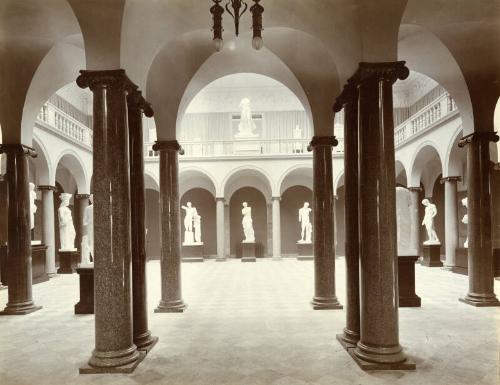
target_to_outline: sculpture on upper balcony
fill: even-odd
[[[468,209],[468,198],[466,197],[461,200],[462,205],[467,209]],[[463,223],[467,225],[468,223],[468,215],[467,213],[463,216],[462,220],[462,224]],[[464,243],[464,248],[468,248],[468,235]]]
[[[250,100],[247,98],[243,98],[240,103],[239,107],[241,108],[241,115],[240,122],[238,126],[238,133],[235,134],[235,138],[243,139],[250,138],[255,138],[260,136],[254,132],[256,128],[255,122],[253,121],[251,109],[250,104]]]
[[[437,209],[435,205],[431,203],[428,199],[422,199],[422,203],[425,207],[425,214],[422,223],[426,228],[428,239],[422,243],[426,245],[440,244],[437,234],[434,227],[434,218],[437,214]]]
[[[301,224],[301,239],[297,243],[312,243],[312,225],[310,221],[310,212],[313,210],[309,206],[309,202],[304,202],[303,207],[299,209],[299,221]]]
[[[74,246],[75,236],[76,236],[75,229],[73,223],[72,215],[71,211],[68,206],[72,195],[67,193],[62,193],[60,197],[62,201],[58,210],[59,223],[60,239],[60,243],[61,245],[60,250],[65,251],[72,251],[76,250]]]
[[[253,227],[253,222],[251,214],[251,207],[248,206],[247,202],[243,202],[242,215],[243,215],[242,224],[245,238],[242,243],[254,243],[255,241],[255,235]]]
[[[29,184],[30,200],[30,229],[33,230],[35,226],[34,215],[37,211],[37,207],[35,203],[36,198],[35,185],[35,184],[30,182]]]

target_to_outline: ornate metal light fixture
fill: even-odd
[[[253,0],[254,4],[250,7],[250,11],[252,14],[252,23],[253,35],[252,44],[253,48],[257,50],[261,49],[263,45],[262,32],[263,28],[262,23],[262,15],[264,11],[264,7],[258,3],[262,0]],[[215,34],[213,39],[216,50],[219,51],[223,48],[223,41],[222,34],[223,30],[222,23],[222,16],[224,12],[224,8],[220,4],[223,0],[212,0],[214,4],[210,9],[210,13],[212,14],[213,22],[212,32]],[[239,26],[241,18],[248,8],[248,4],[243,0],[228,0],[225,6],[226,11],[234,18],[235,30],[236,36],[239,36]]]

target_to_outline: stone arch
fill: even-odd
[[[460,176],[465,177],[466,165],[466,148],[460,148],[458,145],[459,140],[463,137],[463,128],[461,124],[460,124],[455,131],[451,140],[446,149],[445,161],[444,165],[443,174],[444,177],[451,176]]]
[[[210,192],[214,198],[217,197],[219,192],[217,188],[217,184],[215,179],[210,173],[205,170],[201,168],[195,167],[181,167],[179,177],[179,196],[181,197],[186,192],[194,188],[202,188]]]
[[[337,193],[337,189],[342,186],[344,185],[344,171],[342,168],[342,171],[338,174],[333,183],[333,190],[335,196]]]
[[[427,197],[431,197],[435,181],[439,175],[442,175],[443,171],[443,163],[440,155],[438,146],[432,142],[428,141],[425,141],[416,149],[412,158],[410,170],[409,187],[419,187],[421,183],[423,184],[425,191]]]
[[[85,164],[77,152],[70,149],[68,149],[60,153],[55,163],[54,183],[56,178],[57,170],[60,165],[64,166],[71,174],[75,180],[77,189],[80,194],[88,194],[90,190],[90,181],[88,177],[86,167],[85,169]]]
[[[276,188],[273,188],[272,178],[270,176],[265,170],[255,166],[247,165],[249,166],[243,166],[232,170],[225,178],[221,186],[221,190],[225,199],[228,201],[230,200],[235,191],[244,187],[252,187],[261,192],[265,197],[267,202],[270,202],[272,196],[278,196]]]
[[[144,177],[145,189],[148,189],[160,192],[159,182],[158,178],[152,173],[145,171]]]
[[[55,177],[55,173],[52,167],[52,163],[51,159],[50,154],[47,150],[43,142],[38,137],[34,132],[32,141],[33,147],[37,153],[37,157],[33,159],[33,163],[37,170],[37,185],[49,185],[54,178]]]
[[[284,172],[281,176],[277,185],[281,197],[288,188],[295,186],[302,186],[307,188],[311,190],[313,189],[313,170],[311,164],[298,164],[291,167]]]
[[[406,169],[402,161],[397,159],[396,158],[395,164],[395,168],[396,184],[398,184],[403,186],[407,186],[408,184],[408,177]]]

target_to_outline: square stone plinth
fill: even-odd
[[[313,248],[312,243],[303,243],[297,242],[297,246],[298,254],[297,260],[302,261],[313,260]]]
[[[415,264],[419,257],[415,255],[411,255],[407,256],[398,256],[398,275],[399,297],[399,307],[421,307],[421,298],[416,295],[415,290]]]
[[[46,251],[48,247],[43,244],[39,244],[35,245],[32,245],[32,283],[35,284],[47,281],[50,279],[45,269],[46,263]]]
[[[389,363],[385,364],[381,363],[375,363],[366,361],[360,358],[354,353],[356,349],[346,349],[349,354],[362,370],[366,371],[377,370],[416,370],[416,364],[412,361],[408,359],[401,363]]]
[[[80,267],[75,270],[79,276],[80,296],[80,300],[74,307],[74,314],[94,314],[94,267]]]
[[[242,257],[241,261],[244,262],[256,262],[255,251],[255,243],[251,243],[243,242],[242,245]]]
[[[461,248],[456,248],[455,255],[455,266],[452,267],[452,272],[455,273],[464,275],[468,275],[468,250],[467,248],[459,247]]]
[[[189,245],[182,245],[182,262],[204,262],[203,251],[203,243],[199,244]]]
[[[146,355],[145,351],[138,350],[139,354],[138,359],[133,362],[126,365],[121,366],[117,367],[97,367],[91,366],[87,364],[79,368],[79,374],[93,374],[116,373],[132,373],[136,368],[144,359]]]
[[[72,274],[76,272],[77,265],[80,258],[80,254],[78,250],[69,250],[71,251],[63,250],[59,250],[59,267],[56,274]]]
[[[442,267],[443,263],[441,262],[440,257],[441,244],[433,244],[425,245],[424,243],[423,248],[423,259],[421,263],[423,266],[432,267]]]

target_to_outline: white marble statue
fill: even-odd
[[[30,229],[33,230],[35,226],[35,223],[34,216],[37,210],[37,207],[35,203],[36,198],[35,185],[35,184],[30,182],[29,184],[30,200]]]
[[[303,138],[302,130],[299,126],[298,123],[295,127],[295,128],[293,131],[293,139],[295,139],[299,140]],[[303,149],[302,142],[298,141],[296,142],[294,142],[294,150],[293,148],[294,153],[299,153],[303,152]]]
[[[466,197],[461,200],[462,205],[467,209],[468,207],[468,198]],[[467,226],[468,222],[468,215],[467,213],[463,216],[462,221],[462,223],[466,224]],[[468,248],[468,235],[464,243],[464,248]]]
[[[202,243],[201,238],[201,217],[196,211],[196,214],[194,216],[194,240],[196,244],[198,244]]]
[[[61,245],[60,250],[67,251],[72,251],[76,250],[74,246],[75,236],[76,235],[73,223],[72,215],[71,211],[68,206],[72,195],[67,193],[61,193],[61,199],[62,201],[58,210],[59,223],[60,239],[60,243]]]
[[[253,120],[252,115],[250,104],[250,100],[247,98],[243,98],[240,103],[239,107],[241,108],[241,117],[240,122],[238,126],[238,133],[235,134],[235,138],[241,138],[239,139],[250,138],[255,138],[259,136],[259,135],[255,133],[256,126]]]
[[[403,255],[408,254],[411,246],[412,226],[412,216],[413,216],[411,208],[412,203],[411,198],[411,192],[406,188],[398,186],[396,189],[396,197],[397,239],[398,255]]]
[[[304,202],[303,207],[299,209],[299,223],[301,223],[301,239],[297,243],[312,243],[312,225],[310,221],[310,214],[312,210],[309,206],[309,202]]]
[[[185,228],[183,245],[190,245],[201,244],[201,217],[198,213],[196,208],[192,204],[191,202],[187,202],[186,206],[183,205],[182,207],[185,211],[184,226]],[[198,226],[198,229],[195,227]]]
[[[435,205],[431,203],[428,199],[422,199],[422,203],[425,207],[425,214],[422,223],[426,228],[428,239],[422,244],[426,245],[435,244],[440,244],[437,234],[434,228],[434,218],[437,214],[437,209]]]
[[[94,242],[93,209],[93,195],[90,195],[89,200],[89,205],[85,209],[83,223],[86,229],[86,234],[82,238],[81,247],[82,261],[82,265],[92,265],[91,256],[93,261],[94,257]]]
[[[245,238],[242,243],[254,243],[255,241],[255,235],[253,227],[253,222],[251,214],[251,207],[248,206],[247,202],[243,202],[242,215],[243,215],[242,224]]]

